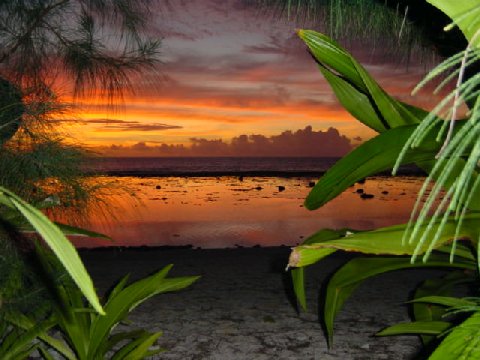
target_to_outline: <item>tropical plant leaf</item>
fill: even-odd
[[[291,270],[291,274],[293,285],[294,292],[298,302],[303,310],[306,311],[307,309],[307,304],[305,288],[305,268],[295,268]]]
[[[475,281],[473,276],[474,272],[470,276],[463,270],[459,271],[452,271],[440,278],[426,280],[416,289],[413,298],[415,299],[409,302],[413,304],[413,317],[415,321],[441,321],[446,312],[445,306],[434,302],[424,301],[426,299],[432,299],[432,297],[446,297],[451,295],[454,286]],[[425,346],[435,337],[423,335],[421,338]],[[452,249],[446,249],[445,253],[449,254]],[[472,257],[473,262],[476,259]]]
[[[304,274],[305,268],[293,268],[291,272],[293,287],[296,297],[301,307],[305,312],[307,309],[307,304],[305,291]],[[341,238],[339,237],[344,237],[347,232],[353,232],[349,229],[334,230],[332,229],[322,229],[313,236],[310,237],[303,242],[302,245],[306,245]],[[321,253],[325,256],[329,255],[329,251]],[[335,251],[333,249],[330,253]]]
[[[104,315],[104,312],[94,288],[93,283],[80,258],[77,252],[73,246],[58,227],[51,222],[42,212],[30,205],[8,190],[0,186],[0,202],[8,207],[13,208],[19,211],[42,237],[58,258],[86,298],[92,305],[95,310]]]
[[[429,360],[441,360],[472,359],[476,359],[480,358],[480,345],[479,347],[480,337],[477,335],[480,328],[480,312],[476,312],[461,324],[453,328],[446,338],[442,341],[429,358]]]
[[[419,321],[415,322],[405,323],[396,324],[385,329],[381,331],[376,334],[378,336],[407,335],[407,334],[422,335],[430,335],[437,336],[441,334],[445,331],[449,329],[452,325],[451,323],[443,321]]]
[[[315,59],[319,63],[321,71],[326,77],[343,106],[354,115],[360,115],[357,119],[378,132],[382,132],[388,129],[400,126],[418,124],[421,119],[417,115],[423,111],[419,109],[413,113],[411,105],[407,106],[389,96],[373,79],[363,67],[344,49],[330,38],[324,35],[311,30],[299,30],[298,35],[305,42]],[[356,109],[360,106],[361,110]]]
[[[426,297],[417,298],[409,302],[416,303],[427,303],[434,304],[446,307],[469,306],[475,306],[476,303],[463,298],[452,297],[446,296],[424,296]]]
[[[376,275],[392,271],[405,269],[438,267],[442,268],[475,269],[475,263],[470,261],[459,261],[452,264],[449,261],[449,257],[444,255],[437,255],[432,257],[428,263],[418,263],[412,264],[409,257],[372,257],[352,259],[339,269],[333,276],[328,283],[326,290],[324,312],[323,320],[326,328],[329,345],[331,346],[333,341],[333,326],[335,318],[338,313],[347,299],[360,284],[367,279]]]
[[[112,360],[129,360],[144,359],[148,354],[152,355],[158,353],[163,352],[163,349],[158,349],[152,352],[150,349],[162,334],[160,331],[155,333],[146,333],[141,336],[130,342],[118,351],[112,358]]]
[[[64,342],[60,340],[50,336],[45,332],[40,332],[37,337],[49,346],[53,348],[67,359],[72,360],[77,359],[70,349]],[[22,329],[29,331],[36,327],[36,320],[31,319],[23,314],[18,313],[14,314],[6,314],[6,320],[13,325]],[[47,330],[56,324],[51,320],[47,320],[45,330]]]
[[[412,255],[417,249],[417,244],[409,244],[402,241],[404,232],[407,225],[403,224],[377,229],[372,231],[360,232],[349,235],[343,238],[307,245],[301,245],[293,248],[289,261],[289,267],[302,267],[310,265],[316,262],[337,250],[359,252],[364,254],[379,255]],[[466,215],[462,228],[458,238],[476,242],[480,234],[478,223],[480,219],[480,214],[475,213]],[[450,218],[445,223],[443,232],[436,244],[436,248],[440,248],[444,245],[452,241],[456,232],[456,218]],[[419,252],[426,251],[429,245],[427,241]]]
[[[404,126],[386,131],[365,142],[338,161],[327,171],[312,189],[308,195],[304,204],[307,209],[312,210],[319,208],[340,194],[349,187],[359,180],[382,171],[392,169],[402,148],[417,126]],[[428,163],[433,161],[440,148],[440,144],[435,139],[436,134],[432,133],[417,151],[408,152],[403,159],[402,164],[416,163],[420,163],[424,165],[423,167],[429,168]]]
[[[10,208],[2,211],[2,219],[10,224],[15,227],[18,231],[23,232],[36,232],[36,230],[32,224],[15,209]],[[111,239],[107,235],[74,226],[69,225],[57,222],[53,222],[65,235],[80,236],[84,236],[88,237],[97,238]]]
[[[105,308],[106,315],[101,317],[97,316],[92,322],[91,329],[91,339],[89,352],[95,354],[102,343],[106,342],[112,328],[119,322],[132,310],[142,302],[153,296],[161,293],[179,290],[188,286],[198,279],[198,276],[171,278],[165,278],[172,266],[170,265],[155,274],[140,280],[120,290],[115,291],[108,299]]]

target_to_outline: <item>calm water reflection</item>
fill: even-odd
[[[90,228],[108,234],[115,241],[79,238],[74,239],[75,245],[83,247],[107,246],[176,245],[190,245],[206,248],[262,245],[260,246],[294,245],[321,228],[343,228],[368,229],[406,222],[423,179],[414,177],[384,178],[370,178],[363,184],[357,184],[319,210],[307,211],[302,204],[310,189],[308,184],[315,179],[303,178],[283,178],[261,177],[240,179],[236,177],[183,177],[151,178],[121,177],[112,179],[116,182],[126,185],[133,189],[140,202],[136,203],[123,197],[117,197],[116,220],[106,223],[100,216],[92,215]],[[358,190],[375,195],[372,199],[361,199]],[[286,188],[280,192],[279,187]]]

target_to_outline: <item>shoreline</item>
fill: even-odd
[[[129,177],[137,177],[141,178],[154,177],[158,178],[173,177],[247,177],[265,177],[288,178],[317,178],[324,175],[327,171],[278,171],[274,170],[218,171],[187,171],[143,170],[112,170],[110,171],[88,171],[85,173],[89,176]],[[401,167],[397,172],[397,176],[402,176],[423,177],[426,175],[421,169],[410,167]],[[368,177],[393,177],[390,171],[383,171]]]

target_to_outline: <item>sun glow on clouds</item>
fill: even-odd
[[[73,134],[82,141],[92,146],[129,145],[140,143],[189,144],[191,138],[217,139],[228,140],[243,134],[277,135],[286,130],[302,129],[310,125],[316,130],[325,130],[332,126],[350,138],[360,137],[364,139],[373,136],[373,132],[356,121],[340,107],[300,40],[293,33],[298,25],[240,5],[240,1],[197,0],[182,4],[172,5],[173,9],[152,10],[157,19],[149,32],[163,39],[161,62],[154,71],[135,80],[136,96],[126,96],[122,105],[115,111],[97,99],[84,99],[80,104],[80,122],[68,124]],[[377,79],[395,94],[405,98],[421,75],[419,70],[408,73],[396,64],[377,65],[369,68]],[[369,57],[365,49],[356,49],[360,59]]]

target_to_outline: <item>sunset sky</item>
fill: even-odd
[[[259,134],[269,137],[290,130],[294,132],[311,125],[314,132],[325,132],[330,128],[336,129],[355,143],[373,136],[373,132],[356,121],[341,108],[301,42],[295,34],[295,29],[302,25],[273,13],[241,5],[242,1],[197,0],[176,2],[170,8],[152,9],[153,23],[149,34],[162,39],[160,61],[155,70],[134,80],[135,94],[126,96],[123,105],[112,109],[94,99],[84,99],[79,103],[84,106],[79,114],[81,121],[67,128],[78,140],[109,155],[155,155],[155,151],[161,144],[190,146],[192,138],[228,142],[241,135]],[[354,53],[387,91],[407,101],[412,88],[425,72],[424,66],[408,68],[387,55],[380,61],[374,61],[370,47],[352,45],[348,49]],[[425,94],[415,102],[426,102],[430,94]],[[310,27],[321,30],[319,25]]]

